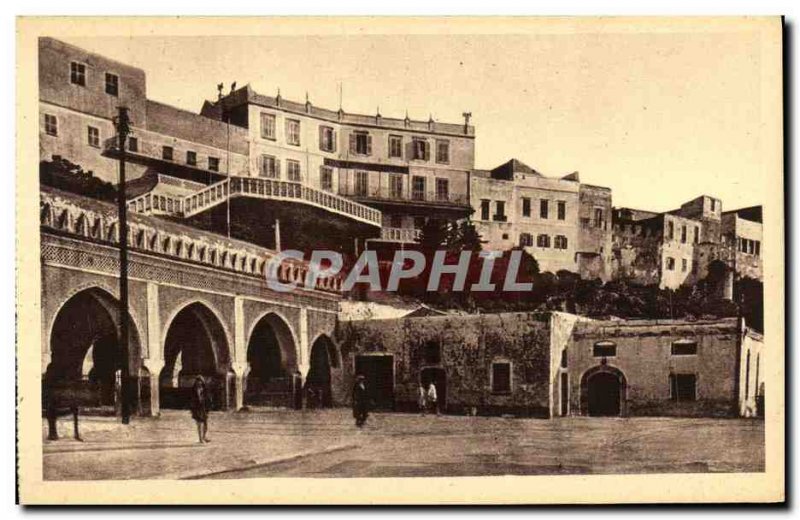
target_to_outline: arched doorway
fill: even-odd
[[[435,367],[422,368],[420,375],[420,381],[423,387],[427,392],[428,384],[432,382],[436,389],[438,410],[443,413],[446,411],[447,397],[447,378],[445,370],[443,368]]]
[[[225,331],[216,315],[204,304],[195,302],[181,309],[172,320],[167,331],[164,349],[164,366],[159,377],[160,395],[160,407],[165,408],[189,408],[191,388],[197,375],[204,377],[212,399],[212,408],[217,409],[225,409],[228,401],[226,381],[230,363],[227,338]]]
[[[287,323],[275,313],[269,313],[258,320],[248,340],[247,360],[249,365],[249,373],[247,377],[244,396],[245,404],[250,405],[281,406],[292,407],[294,402],[294,380],[297,370],[297,364],[294,337]]]
[[[339,365],[335,345],[329,337],[322,335],[316,340],[312,346],[310,358],[310,367],[306,381],[306,402],[308,408],[327,408],[333,406],[331,375],[331,367]]]
[[[82,404],[113,408],[118,401],[120,388],[117,382],[117,372],[122,369],[126,359],[126,353],[121,352],[119,342],[119,303],[115,297],[103,289],[94,287],[80,291],[66,301],[55,316],[50,335],[51,362],[47,368],[44,380],[44,385],[84,381],[90,382],[96,398]],[[129,334],[127,360],[131,375],[136,378],[139,356],[139,337],[134,321],[128,316]]]
[[[624,374],[616,368],[603,365],[589,370],[583,376],[581,382],[581,406],[583,415],[596,416],[616,416],[625,415],[626,387],[626,380]]]

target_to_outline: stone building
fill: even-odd
[[[609,189],[580,184],[577,172],[560,178],[548,178],[515,158],[490,171],[476,170],[473,174],[470,191],[474,213],[472,218],[488,249],[501,250],[522,247],[537,260],[541,271],[555,272],[563,270],[579,273],[584,277],[607,279],[610,274],[611,228],[609,224],[611,209],[611,193]]]
[[[613,248],[612,270],[614,279],[628,280],[644,284],[656,284],[660,287],[673,289],[696,282],[707,274],[707,266],[715,257],[709,251],[721,244],[721,200],[707,196],[701,196],[682,205],[679,209],[663,213],[657,213],[627,208],[613,208]]]
[[[418,385],[432,381],[437,387],[441,409],[450,413],[551,417],[569,415],[637,415],[718,416],[755,415],[757,396],[763,396],[763,369],[759,369],[762,340],[735,318],[701,321],[667,320],[621,320],[599,321],[560,312],[433,316],[428,317],[354,321],[340,324],[337,337],[343,361],[343,380],[350,383],[356,373],[364,374],[380,408],[396,410],[416,410]]]
[[[726,258],[727,264],[735,273],[738,278],[747,277],[763,281],[763,262],[761,254],[761,247],[763,239],[762,218],[762,206],[755,206],[722,213],[722,243],[728,251]]]

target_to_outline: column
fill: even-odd
[[[149,371],[150,401],[150,415],[156,418],[160,413],[160,374],[164,364],[161,340],[162,329],[159,308],[159,287],[156,283],[148,282],[145,289],[146,301],[147,327],[145,340],[142,346],[142,365]]]
[[[310,368],[310,362],[308,330],[308,313],[306,307],[301,307],[299,315],[298,339],[299,343],[298,348],[298,368],[304,380]]]
[[[230,382],[234,383],[234,389],[235,405],[234,410],[237,411],[241,410],[244,406],[244,387],[245,379],[249,371],[250,366],[246,363],[235,363],[230,366],[234,373],[234,380]]]

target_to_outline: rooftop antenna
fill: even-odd
[[[231,89],[231,93],[233,93],[235,91],[236,87],[236,81],[233,81],[230,88]]]
[[[342,82],[340,82],[339,87],[339,108],[340,112],[342,110],[343,98],[343,87]]]

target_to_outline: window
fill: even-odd
[[[372,136],[365,132],[355,132],[350,134],[350,153],[369,156],[372,152]]]
[[[45,114],[44,119],[45,117],[45,134],[52,136],[58,136],[58,121],[57,116],[49,114]]]
[[[265,113],[261,113],[260,117],[261,127],[261,137],[265,139],[274,140],[276,139],[276,116],[273,114]]]
[[[424,177],[418,176],[414,176],[412,179],[412,200],[423,201],[425,200],[426,182]]]
[[[695,401],[697,397],[696,392],[696,374],[670,374],[670,396],[673,401]]]
[[[530,198],[524,197],[522,199],[522,213],[523,217],[530,217],[531,211],[531,202]]]
[[[436,178],[436,197],[437,201],[449,201],[449,180],[442,178]]]
[[[323,166],[320,169],[320,178],[321,188],[326,191],[333,191],[333,169],[329,167]]]
[[[487,199],[482,199],[481,202],[481,220],[489,220],[490,216],[490,203],[491,201]]]
[[[568,248],[568,241],[566,236],[560,235],[556,235],[554,238],[554,248],[557,249],[564,249],[564,250]]]
[[[510,362],[504,362],[492,362],[491,381],[492,393],[511,393],[511,366]]]
[[[745,386],[745,400],[749,398],[750,392],[749,393],[750,381],[750,374],[751,356],[751,352],[749,349],[747,352],[746,363]]]
[[[566,216],[566,205],[565,201],[558,201],[557,204],[557,216],[558,220],[565,220]]]
[[[403,226],[403,222],[402,215],[397,214],[393,214],[391,215],[390,216],[390,227],[395,228],[402,228]]]
[[[369,180],[367,171],[355,171],[355,194],[359,196],[367,196],[368,192],[368,188]]]
[[[545,248],[549,248],[550,246],[550,236],[546,234],[541,234],[537,236],[537,246],[540,247]]]
[[[616,357],[616,343],[609,341],[601,341],[593,344],[593,357],[601,357],[605,358],[610,357]]]
[[[688,268],[688,262],[686,258],[682,259],[682,272],[686,272]]]
[[[521,233],[520,236],[520,247],[529,247],[533,246],[533,238],[531,234],[527,233]]]
[[[389,149],[388,154],[390,158],[402,158],[402,136],[390,135],[388,139]]]
[[[129,137],[128,140],[128,150],[132,152],[138,152],[138,139],[135,137]]]
[[[332,127],[324,126],[319,126],[319,146],[320,150],[328,152],[335,152],[336,148],[335,136],[335,132]]]
[[[285,123],[286,131],[286,140],[287,144],[295,146],[300,146],[300,121],[293,119],[286,119]]]
[[[449,163],[449,141],[445,140],[436,140],[436,162],[441,164],[445,164]]]
[[[667,257],[666,262],[666,268],[671,271],[675,269],[675,259],[671,257]]]
[[[172,161],[173,159],[173,153],[174,151],[172,147],[168,146],[162,146],[162,158],[163,160]]]
[[[186,154],[186,163],[187,165],[196,166],[197,164],[197,157],[196,152],[192,151],[187,151]]]
[[[300,182],[302,178],[301,175],[301,167],[300,162],[295,160],[287,159],[286,161],[287,179],[290,181]]]
[[[423,345],[422,354],[423,363],[430,364],[437,364],[441,362],[441,346],[439,340],[431,340],[433,341],[428,341]]]
[[[686,243],[687,239],[687,229],[686,225],[682,225],[681,230],[681,241],[682,243]]]
[[[504,222],[508,219],[505,214],[505,201],[496,201],[496,209],[494,217],[493,215],[493,220],[496,221]]]
[[[594,227],[598,228],[602,228],[603,226],[603,209],[601,208],[595,208],[594,213]]]
[[[568,368],[568,363],[567,350],[565,349],[561,351],[561,359],[560,364],[561,368]]]
[[[667,223],[667,238],[671,241],[674,237],[674,223],[670,221],[670,222]]]
[[[543,220],[548,218],[549,205],[549,201],[546,199],[541,199],[540,202],[540,216]]]
[[[278,160],[273,156],[265,154],[261,156],[260,172],[260,176],[268,178],[280,178],[280,166]]]
[[[580,218],[581,226],[582,228],[587,229],[590,227],[590,218],[586,217],[582,217]]]
[[[417,216],[418,217],[414,217],[414,219],[413,224],[415,229],[422,229],[426,223],[426,219],[425,217]]]
[[[390,175],[389,179],[390,183],[390,197],[393,198],[399,199],[403,197],[403,179],[402,175]]]
[[[711,199],[711,210],[713,213],[716,209],[716,201],[715,199]]]
[[[697,244],[699,243],[699,228],[700,227],[696,226],[694,228],[694,243]]]
[[[70,82],[77,85],[82,86],[86,86],[86,65],[81,63],[75,62],[70,62]]]
[[[208,159],[208,169],[211,171],[219,172],[219,158],[209,156]]]
[[[88,144],[93,147],[98,147],[99,149],[100,144],[99,129],[92,126],[87,126],[88,136]]]
[[[671,355],[676,356],[697,355],[697,342],[693,340],[679,340],[672,343],[671,348]]]
[[[420,138],[413,138],[413,154],[412,158],[415,160],[419,160],[426,161],[429,159],[429,155],[428,144],[427,140]]]
[[[754,241],[754,255],[758,257],[759,255],[760,257],[760,241]]]
[[[110,95],[114,96],[118,96],[119,84],[119,78],[117,75],[109,73],[105,73],[105,92]]]

